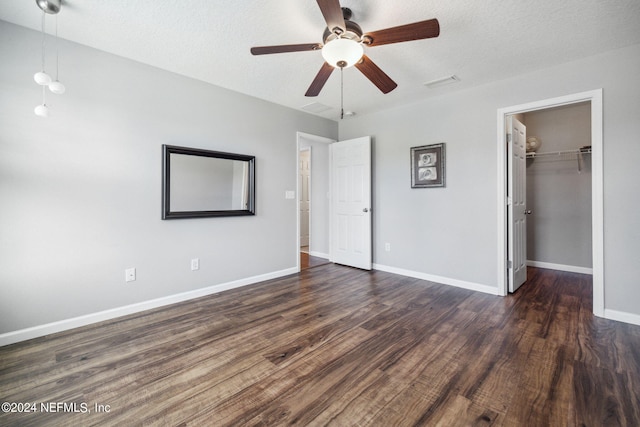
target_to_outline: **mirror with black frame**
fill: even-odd
[[[163,145],[163,177],[162,188],[163,202],[162,219],[170,219],[255,215],[255,156],[229,153],[168,145]]]

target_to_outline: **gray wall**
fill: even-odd
[[[337,138],[337,123],[275,105],[76,44],[60,41],[60,79],[68,88],[63,96],[47,94],[52,114],[47,120],[34,116],[33,109],[41,101],[41,91],[31,77],[39,68],[40,33],[0,21],[0,242],[0,333],[16,330],[295,267],[298,255],[294,244],[296,237],[296,202],[284,198],[285,190],[296,189],[296,131]],[[161,221],[161,147],[162,143],[256,155],[257,191],[257,216]],[[124,269],[137,267],[137,282],[124,283]],[[200,257],[200,271],[190,272],[190,258]]]
[[[294,267],[297,261],[295,220],[297,204],[284,198],[284,191],[296,188],[296,131],[338,139],[338,124],[268,103],[62,40],[60,78],[68,87],[64,96],[48,95],[51,117],[45,121],[32,113],[42,94],[31,78],[39,66],[39,33],[0,21],[0,283],[0,333],[7,332]],[[383,112],[340,121],[340,140],[372,134],[374,149],[374,259],[375,263],[495,287],[497,279],[496,109],[598,88],[604,89],[605,308],[640,315],[640,221],[638,196],[640,145],[640,45],[626,48]],[[162,143],[257,155],[257,217],[161,221],[161,147]],[[440,142],[447,142],[447,188],[410,189],[409,147]],[[138,281],[124,284],[124,268],[137,267]],[[199,256],[202,269],[191,273],[189,260]],[[391,252],[384,252],[384,242],[391,243]]]
[[[640,315],[640,288],[636,285],[640,272],[640,202],[638,196],[640,145],[637,140],[640,130],[640,44],[467,90],[451,93],[380,113],[362,116],[340,122],[340,139],[372,134],[375,148],[374,175],[375,194],[374,213],[374,260],[377,264],[496,287],[497,281],[497,161],[496,130],[498,109],[603,87],[604,107],[604,229],[605,309]],[[440,142],[447,142],[447,188],[410,189],[409,147]],[[391,252],[384,252],[384,242],[391,243]]]
[[[527,217],[527,260],[579,267],[592,268],[591,171],[591,155],[583,155],[579,171],[577,155],[551,155],[527,160],[527,208],[532,210],[532,214]],[[527,130],[527,136],[535,136],[543,143],[537,153],[572,150],[591,145],[591,103],[581,103],[572,105],[526,113],[523,120]]]

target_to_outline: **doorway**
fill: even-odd
[[[604,300],[603,217],[603,158],[602,89],[540,101],[503,108],[498,110],[498,207],[497,213],[498,223],[498,287],[502,295],[507,295],[509,284],[509,268],[508,264],[509,244],[508,224],[509,220],[507,212],[508,203],[507,192],[509,181],[509,175],[507,165],[507,145],[505,141],[505,133],[507,118],[513,115],[567,105],[589,102],[591,107],[591,169],[592,173],[591,192],[591,215],[593,289],[593,313],[597,316],[604,317]]]
[[[521,117],[527,129],[527,135],[531,145],[526,161],[527,225],[527,261],[530,266],[592,275],[591,196],[591,150],[590,101],[524,113]]]
[[[298,132],[297,137],[297,201],[296,250],[298,271],[320,265],[330,263],[329,239],[330,229],[329,225],[330,203],[329,197],[330,185],[330,164],[329,147],[335,140],[314,135]]]
[[[300,220],[299,236],[300,240],[300,251],[308,254],[310,245],[310,229],[311,187],[310,183],[311,173],[311,147],[300,147],[299,156],[299,198]]]

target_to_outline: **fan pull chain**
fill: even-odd
[[[341,121],[344,117],[344,111],[343,104],[344,92],[343,77],[343,73],[344,67],[340,67],[341,88],[341,117],[340,115]]]

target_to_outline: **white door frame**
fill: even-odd
[[[560,106],[589,101],[591,106],[592,164],[592,251],[593,273],[593,312],[595,316],[604,317],[604,221],[603,214],[604,210],[603,199],[603,112],[602,89],[595,90],[498,109],[497,114],[497,159],[498,163],[497,184],[497,199],[498,203],[497,212],[498,264],[498,290],[501,295],[506,296],[508,292],[508,286],[507,253],[508,249],[507,234],[506,196],[507,182],[507,152],[505,138],[505,128],[506,116]]]
[[[329,138],[310,134],[302,132],[297,132],[296,135],[296,210],[296,235],[295,242],[296,246],[295,250],[296,262],[296,268],[299,273],[301,271],[300,256],[300,196],[299,198],[300,190],[300,184],[299,180],[300,170],[299,163],[300,165],[300,157],[301,139],[311,140],[310,141],[328,144],[336,143],[336,140]],[[311,238],[311,224],[309,224],[310,228],[310,240]],[[313,167],[310,172],[313,174]],[[331,167],[331,164],[329,164],[329,171]],[[331,162],[330,157],[328,162]],[[331,241],[331,235],[329,239]]]

